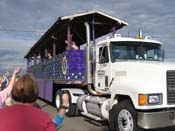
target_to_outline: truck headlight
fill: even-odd
[[[141,106],[147,105],[162,104],[162,94],[139,94],[138,99],[138,104]]]
[[[161,94],[155,94],[151,95],[148,95],[148,104],[160,104],[161,102]]]

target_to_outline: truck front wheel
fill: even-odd
[[[124,100],[113,106],[112,112],[114,117],[114,124],[116,131],[140,131],[142,130],[137,127],[137,113],[134,108],[132,104],[129,100]]]

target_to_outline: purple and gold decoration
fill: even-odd
[[[36,78],[52,79],[56,80],[61,81],[72,83],[84,83],[85,81],[85,55],[84,50],[68,50],[58,55],[56,55],[56,57],[52,59],[48,59],[44,61],[32,66],[29,69],[28,67],[28,72],[30,72],[34,74]]]
[[[66,79],[70,81],[80,81],[84,82],[85,80],[85,55],[83,50],[69,50],[67,51],[66,52],[67,64],[67,68]]]

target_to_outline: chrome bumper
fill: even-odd
[[[150,112],[146,113],[142,112],[138,112],[138,115],[137,124],[140,128],[147,129],[162,128],[166,127],[175,126],[175,110],[171,111],[167,111],[155,112]]]

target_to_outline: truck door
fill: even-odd
[[[98,63],[97,61],[96,68],[96,78],[95,83],[97,88],[95,89],[100,90],[107,91],[108,89],[111,77],[111,65],[109,61],[109,55],[108,46],[105,46],[98,48],[97,54],[97,58],[96,56]]]

